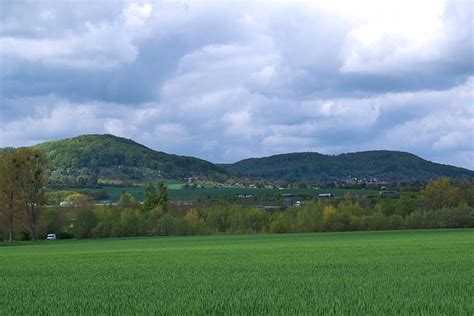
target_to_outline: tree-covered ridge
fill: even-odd
[[[64,183],[78,181],[77,185],[89,185],[97,182],[97,178],[125,180],[143,179],[160,177],[169,178],[180,178],[196,176],[205,177],[215,177],[222,176],[225,172],[219,167],[207,161],[192,157],[172,155],[156,151],[128,139],[111,135],[83,135],[77,137],[61,140],[42,143],[33,147],[45,151],[51,167],[51,178],[53,183]]]
[[[374,178],[378,180],[403,182],[418,181],[425,181],[443,176],[459,179],[468,179],[474,177],[474,171],[462,168],[435,163],[428,161],[409,153],[394,151],[370,151],[342,154],[334,156],[308,152],[276,155],[268,157],[246,159],[233,164],[220,165],[230,173],[240,176],[245,176],[266,179],[275,179],[290,181],[332,181],[350,178]]]
[[[223,181],[228,177],[261,179],[269,181],[298,182],[317,182],[324,183],[357,178],[357,179],[396,182],[404,182],[425,181],[443,176],[455,179],[474,179],[474,171],[456,167],[434,163],[408,153],[393,151],[366,151],[332,156],[309,152],[284,154],[261,158],[246,159],[233,164],[216,165],[198,158],[174,155],[156,151],[128,139],[111,135],[83,135],[78,137],[39,144],[33,147],[44,151],[49,162],[49,184],[64,187],[78,186],[91,187],[102,181],[111,181],[111,184],[120,184],[126,181],[160,178],[179,179],[194,177]]]

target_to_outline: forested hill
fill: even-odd
[[[132,140],[111,135],[83,135],[73,138],[37,144],[34,148],[44,150],[50,163],[51,175],[50,179],[52,184],[63,185],[81,185],[86,186],[95,184],[99,178],[109,180],[127,180],[150,179],[160,177],[173,179],[197,176],[203,178],[218,178],[224,175],[225,171],[220,167],[204,160],[192,157],[179,156],[153,150]]]
[[[408,153],[392,151],[366,151],[333,156],[316,153],[295,153],[278,155],[262,158],[254,158],[243,160],[233,164],[225,164],[217,165],[198,158],[174,155],[153,150],[132,140],[111,135],[83,135],[78,137],[42,143],[33,147],[44,151],[49,161],[49,184],[66,187],[77,186],[93,186],[101,181],[118,184],[129,181],[158,178],[179,179],[194,177],[223,181],[229,177],[243,177],[275,181],[304,182],[318,182],[323,183],[344,180],[351,178],[366,179],[376,179],[380,181],[399,182],[425,181],[443,176],[455,179],[474,179],[474,171],[456,167],[434,163]]]
[[[268,157],[246,159],[233,164],[222,164],[221,166],[229,173],[241,176],[271,180],[302,181],[314,181],[323,182],[353,178],[376,178],[380,180],[399,182],[424,181],[442,176],[459,179],[474,179],[474,171],[462,168],[430,162],[414,155],[409,153],[393,151],[366,151],[333,156],[316,153],[296,153],[276,155]]]

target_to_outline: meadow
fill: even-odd
[[[474,229],[459,230],[436,230],[297,234],[279,235],[268,234],[254,235],[73,240],[22,242],[0,246],[0,314],[138,313],[181,314],[278,314],[282,315],[305,314],[472,314],[474,310],[473,295]]]

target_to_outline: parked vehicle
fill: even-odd
[[[56,234],[48,234],[46,238],[46,240],[55,240],[57,239]]]

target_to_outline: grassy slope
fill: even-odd
[[[474,230],[434,230],[428,231],[371,232],[276,235],[181,237],[42,242],[35,245],[0,247],[0,280],[0,314],[77,313],[229,313],[312,314],[323,313],[380,314],[384,313],[399,314],[472,314],[474,307],[472,299]]]

